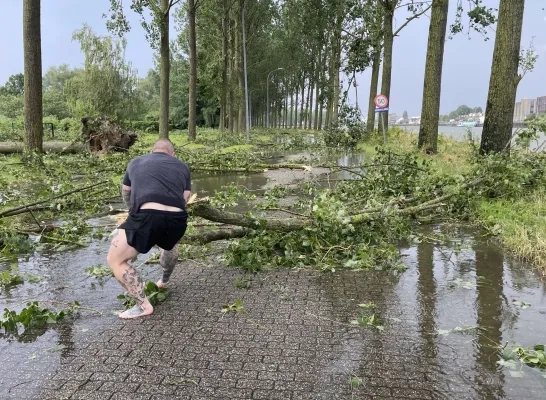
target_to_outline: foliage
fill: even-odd
[[[546,114],[533,118],[526,120],[526,125],[524,129],[519,133],[515,139],[515,144],[521,148],[528,149],[532,142],[533,141],[538,141],[541,135],[541,133],[546,132]]]
[[[11,75],[8,80],[4,86],[4,93],[11,95],[18,96],[22,95],[24,92],[24,76],[21,72],[20,74]]]
[[[467,13],[469,24],[469,32],[471,28],[484,36],[484,40],[490,39],[486,36],[488,32],[487,28],[495,24],[497,20],[495,13],[497,9],[484,6],[483,4],[483,0],[475,0],[468,3],[470,8]],[[454,35],[463,31],[464,27],[462,20],[463,14],[465,10],[463,4],[463,0],[457,0],[457,6],[455,20],[450,27],[450,39]]]
[[[327,146],[332,147],[354,147],[363,139],[366,132],[366,126],[358,109],[349,107],[347,105],[343,105],[339,115],[339,121],[326,130],[324,136],[324,141]]]
[[[455,110],[449,113],[448,118],[449,119],[457,119],[462,116],[468,115],[472,113],[483,113],[483,108],[479,107],[472,108],[466,105],[461,105]]]
[[[18,313],[6,308],[0,318],[0,330],[4,329],[5,333],[17,334],[19,325],[21,325],[26,329],[40,328],[47,324],[53,324],[63,319],[67,316],[71,315],[80,308],[80,304],[76,301],[70,305],[70,307],[66,309],[58,311],[53,311],[46,308],[42,308],[37,301],[30,302]]]
[[[112,269],[110,267],[102,265],[103,264],[99,264],[95,266],[91,266],[85,269],[86,274],[89,276],[97,278],[102,278],[107,277],[114,276]]]
[[[152,305],[153,306],[163,302],[167,299],[167,292],[165,288],[159,288],[153,281],[147,281],[144,286],[144,292],[146,296]],[[126,292],[117,296],[117,298],[122,301],[122,303],[125,309],[130,309],[136,304],[135,299]]]
[[[241,299],[237,299],[234,303],[230,304],[223,304],[221,312],[224,313],[232,312],[239,313],[244,312],[245,310],[243,306],[243,302]]]
[[[15,285],[20,284],[24,282],[23,276],[19,275],[19,270],[17,265],[13,265],[9,270],[5,270],[0,273],[0,287],[4,287],[4,288]]]
[[[501,356],[501,360],[496,362],[502,365],[506,365],[508,361],[513,363],[517,360],[531,367],[537,367],[542,369],[546,368],[546,358],[545,345],[541,344],[526,348],[517,345],[511,348],[505,347],[502,351]]]
[[[97,36],[90,27],[84,24],[82,29],[74,32],[73,39],[79,41],[81,49],[85,56],[84,69],[66,82],[65,88],[68,102],[71,112],[77,117],[106,115],[122,119],[126,119],[139,114],[140,110],[140,101],[136,93],[137,75],[130,62],[125,61],[126,40],[122,39],[117,39],[108,36],[104,37]]]
[[[374,302],[359,304],[359,311],[358,315],[355,319],[350,321],[351,324],[356,325],[363,326],[365,327],[370,326],[374,327],[379,330],[382,331],[384,328],[382,321],[376,315],[375,311],[374,313],[375,306]]]

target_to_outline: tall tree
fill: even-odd
[[[409,24],[413,20],[419,17],[431,8],[431,1],[411,1],[407,3],[401,4],[402,0],[378,0],[383,9],[383,35],[383,63],[381,89],[381,93],[389,98],[389,104],[391,104],[390,93],[391,88],[392,68],[393,43],[395,38],[401,30]],[[394,14],[397,9],[406,6],[411,15],[406,20],[397,30],[393,32],[394,26]],[[388,118],[382,119],[384,129],[388,129]]]
[[[196,110],[197,88],[197,60],[196,37],[196,0],[188,0],[187,7],[187,13],[189,29],[188,41],[189,51],[190,73],[189,95],[188,108],[189,106],[188,121],[188,138],[191,142],[196,139]],[[169,0],[161,0],[165,2]]]
[[[84,25],[83,29],[73,32],[73,39],[79,41],[81,50],[84,54],[84,68],[66,82],[64,91],[69,106],[73,113],[80,117],[91,115],[109,115],[119,119],[131,118],[138,113],[139,99],[137,95],[137,84],[138,80],[136,70],[132,68],[131,63],[125,61],[124,57],[126,44],[125,40],[109,36],[97,36],[89,26]]]
[[[41,19],[40,0],[23,0],[23,30],[24,52],[24,88],[25,124],[24,147],[26,153],[37,151],[42,153],[43,135],[42,87],[41,33]]]
[[[180,0],[132,0],[130,8],[141,16],[141,24],[145,30],[147,38],[152,48],[156,50],[159,49],[160,57],[160,105],[159,136],[163,138],[168,138],[169,134],[169,85],[170,61],[169,34],[169,16],[172,7],[177,4]],[[116,33],[121,36],[130,30],[130,26],[123,12],[123,0],[110,0],[110,11],[111,17],[106,23],[108,30]],[[145,10],[148,10],[152,17],[152,21],[147,21],[145,17]]]
[[[448,16],[449,0],[433,0],[428,42],[426,65],[424,83],[421,120],[418,143],[418,147],[428,153],[437,153],[437,148],[441,87],[443,59]],[[482,0],[474,0],[469,3],[471,7],[467,13],[470,20],[470,27],[484,35],[486,40],[488,40],[486,28],[496,21],[492,8],[483,7]],[[463,26],[461,21],[464,9],[462,0],[458,0],[455,20],[451,27],[451,34],[462,32]],[[463,115],[474,111],[462,105],[458,110]]]
[[[22,95],[24,92],[24,75],[21,73],[18,74],[10,76],[4,87],[6,92],[6,93],[14,95]]]
[[[513,117],[517,87],[522,77],[518,72],[520,60],[520,48],[525,0],[501,0],[500,5],[489,87],[484,123],[481,140],[480,153],[501,152],[508,146],[512,135]]]
[[[449,0],[433,0],[429,31],[422,104],[421,121],[418,140],[418,148],[429,154],[435,154],[437,151],[437,142],[440,105],[443,59],[449,7]]]

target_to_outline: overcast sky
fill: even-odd
[[[484,41],[481,35],[473,33],[469,37],[465,32],[446,42],[442,88],[441,113],[445,114],[464,104],[473,107],[482,106],[485,110],[495,33],[492,29],[489,34],[490,40]],[[64,63],[74,66],[81,66],[83,59],[78,43],[71,40],[73,31],[80,28],[84,22],[91,26],[97,33],[106,34],[105,21],[101,15],[109,10],[109,0],[42,0],[42,52],[44,72],[51,66]],[[391,112],[401,113],[406,109],[410,115],[420,115],[424,71],[429,21],[428,17],[423,17],[410,23],[395,40],[393,54],[393,68],[391,98]],[[526,0],[522,44],[526,49],[534,36],[534,45],[539,56],[534,72],[526,76],[519,86],[517,98],[535,98],[546,94],[546,0]],[[23,71],[22,10],[22,0],[0,0],[0,46],[2,57],[0,64],[0,84],[4,83],[9,76]],[[137,17],[131,10],[128,14],[132,28],[127,37],[128,41],[126,56],[138,70],[140,76],[144,76],[153,63],[153,54],[145,38]],[[369,87],[370,71],[358,76],[358,104],[366,114]],[[451,0],[450,23],[454,16],[456,0]],[[498,8],[498,0],[483,0],[487,5]],[[400,25],[404,22],[404,13],[400,13],[395,24]],[[349,98],[354,101],[354,89]]]

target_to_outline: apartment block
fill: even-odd
[[[546,113],[546,96],[540,96],[542,97],[538,97],[536,101],[536,113],[538,114],[542,114]]]

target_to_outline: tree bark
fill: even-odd
[[[387,1],[384,10],[384,37],[383,54],[384,52],[383,61],[382,77],[381,90],[381,94],[385,95],[389,100],[390,105],[390,93],[392,69],[392,62],[393,42],[394,38],[393,33],[394,3],[390,1]],[[384,129],[388,130],[388,117],[381,119]]]
[[[372,133],[375,128],[375,115],[376,117],[374,100],[377,93],[381,60],[381,45],[376,45],[374,49],[374,54],[372,64],[372,73],[370,86],[369,101],[368,109],[367,128],[367,133]]]
[[[228,82],[228,34],[229,36],[228,27],[229,23],[228,4],[228,0],[223,0],[223,8],[222,31],[223,35],[222,40],[223,40],[222,51],[223,64],[222,75],[222,87],[220,103],[220,132],[224,132],[225,128],[227,100]]]
[[[309,89],[308,96],[310,96],[308,104],[309,106],[308,110],[307,125],[307,129],[312,129],[313,119],[313,102],[315,86],[315,78],[316,60],[314,60],[314,56],[312,56],[312,69],[310,74],[309,85]]]
[[[308,129],[307,127],[310,116],[310,97],[312,84],[311,77],[310,77],[308,82],[307,93],[305,111],[306,109],[305,116],[304,129]]]
[[[230,69],[229,74],[229,129],[230,133],[234,133],[235,123],[235,112],[234,101],[235,101],[233,80],[235,75],[235,38],[233,24],[231,19],[230,21],[230,42],[231,52],[229,65]]]
[[[294,95],[293,91],[291,91],[290,98],[290,122],[289,122],[292,127],[293,125],[293,120],[294,102]]]
[[[295,88],[295,91],[296,95],[294,109],[295,107],[294,115],[294,123],[293,128],[296,129],[298,128],[298,104],[299,90],[299,86],[298,84]]]
[[[40,10],[40,0],[23,0],[23,30],[24,52],[24,118],[25,124],[24,149],[26,153],[37,152],[42,152],[43,132],[42,89],[41,33]]]
[[[188,114],[188,139],[193,142],[196,138],[196,113],[197,71],[196,36],[196,21],[195,0],[188,0],[188,10],[187,10],[189,29],[189,46],[190,72]]]
[[[333,121],[337,123],[338,119],[339,108],[340,88],[340,79],[339,79],[341,64],[341,36],[342,24],[344,16],[343,15],[344,8],[342,5],[345,3],[341,1],[338,4],[338,9],[336,25],[336,31],[334,36],[335,40],[335,45],[333,53],[334,59],[333,65],[334,69],[333,74],[333,85],[332,108],[332,117]]]
[[[301,93],[301,97],[300,116],[300,125],[301,129],[304,129],[304,112],[303,114],[304,106],[305,84],[305,77],[306,76],[302,75]]]
[[[162,23],[160,29],[160,107],[159,130],[159,138],[169,138],[169,91],[170,69],[169,26],[169,0],[161,0]]]
[[[81,152],[87,150],[87,146],[80,143],[62,142],[43,142],[42,147],[42,151],[47,152],[51,152],[58,153],[56,152],[71,153]],[[0,154],[24,153],[25,149],[25,144],[18,142],[0,142]]]
[[[524,0],[501,0],[499,9],[499,13],[489,87],[485,118],[481,140],[480,153],[500,152],[508,148],[512,135],[513,117],[517,87],[521,78],[518,73],[520,50],[524,9]]]
[[[429,154],[437,154],[438,129],[440,106],[443,60],[445,40],[449,7],[449,0],[434,0],[432,4],[432,9],[430,22],[426,63],[425,72],[422,104],[421,121],[418,142],[418,148]]]

